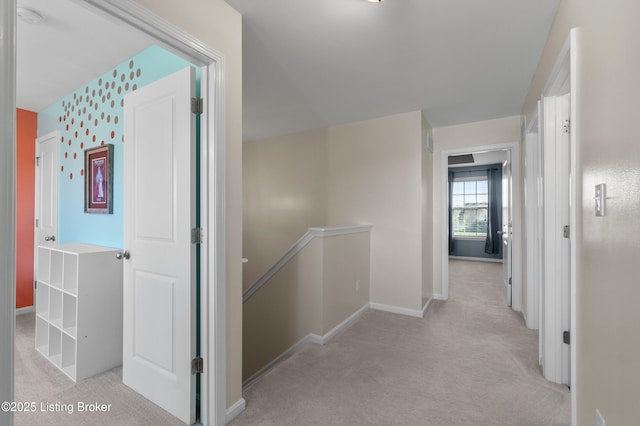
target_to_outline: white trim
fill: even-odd
[[[16,316],[28,314],[36,312],[35,307],[34,305],[30,306],[29,306],[15,309],[15,314]]]
[[[283,267],[308,244],[316,237],[320,238],[364,232],[370,232],[373,225],[354,225],[352,226],[318,228],[308,228],[307,232],[289,248],[281,258],[277,261],[243,293],[243,304],[257,291],[264,285]]]
[[[444,301],[448,300],[440,293],[436,294],[432,294],[434,295],[432,296],[434,300],[439,300]]]
[[[466,260],[471,261],[488,262],[499,263],[503,263],[503,259],[489,258],[473,257],[459,256],[455,256],[451,255],[450,254],[449,259],[456,260]]]
[[[327,333],[322,336],[320,336],[314,333],[310,333],[301,339],[266,365],[256,372],[243,382],[243,387],[246,387],[277,364],[300,350],[309,343],[323,345],[327,343],[349,326],[363,314],[368,311],[370,306],[369,304],[366,304],[359,309]]]
[[[422,317],[423,319],[426,314],[426,313],[428,310],[434,299],[434,298],[435,297],[431,296],[424,305],[422,309]]]
[[[245,410],[246,406],[246,402],[244,398],[241,398],[233,404],[226,410],[225,425],[233,420]]]
[[[572,178],[570,184],[570,228],[575,232],[570,241],[570,250],[571,254],[570,267],[570,326],[571,334],[570,357],[571,417],[572,426],[577,426],[577,352],[579,336],[577,329],[577,263],[578,255],[576,234],[581,213],[576,201],[582,197],[577,193],[579,189],[578,182],[578,171],[577,167],[578,159],[578,127],[577,100],[580,95],[579,91],[580,71],[578,67],[579,43],[579,32],[578,28],[572,28],[569,33],[570,55],[570,89],[571,93],[570,120],[570,151],[571,173]]]
[[[16,267],[14,250],[16,238],[15,223],[15,212],[16,200],[15,196],[16,132],[16,101],[15,97],[16,73],[16,0],[8,0],[0,3],[0,91],[0,161],[0,240],[4,241],[0,248],[0,401],[14,401],[14,351]],[[0,409],[0,424],[12,426],[13,422],[13,414]]]
[[[540,234],[542,213],[540,207],[539,197],[541,193],[540,183],[542,179],[540,172],[540,160],[541,144],[539,130],[538,110],[540,106],[540,101],[522,137],[524,143],[525,155],[525,192],[526,196],[524,208],[526,239],[525,243],[527,255],[526,282],[527,302],[526,307],[523,311],[526,325],[529,329],[539,329],[539,317],[540,305],[539,300],[541,279],[540,274],[541,268],[539,244],[541,239]]]
[[[386,312],[408,316],[418,318],[422,318],[423,316],[424,308],[420,310],[416,310],[400,307],[390,305],[375,303],[371,302],[370,305],[371,309]]]
[[[206,364],[201,379],[201,420],[203,424],[224,424],[226,409],[226,201],[225,110],[224,75],[224,56],[183,30],[153,13],[133,0],[75,0],[75,1],[120,23],[129,25],[151,36],[160,42],[164,48],[171,50],[195,64],[204,67],[202,75],[205,112],[201,119],[202,130],[201,137],[202,157],[201,181],[204,197],[201,201],[201,216],[204,240],[201,246],[202,257],[201,268],[201,340],[202,354]]]
[[[337,325],[331,330],[327,333],[322,336],[318,336],[320,340],[318,344],[324,345],[335,337],[355,321],[363,314],[370,309],[369,304],[366,304],[363,306],[347,318]]]
[[[521,244],[522,233],[521,220],[521,177],[520,166],[521,162],[520,151],[520,144],[516,142],[445,150],[441,152],[441,201],[442,221],[441,244],[442,262],[441,266],[442,272],[442,291],[436,298],[442,300],[448,300],[448,216],[448,156],[470,153],[489,151],[512,150],[512,179],[514,183],[513,188],[513,226],[512,249],[512,308],[517,311],[521,311],[521,259],[522,255]]]

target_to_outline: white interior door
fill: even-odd
[[[560,96],[544,97],[543,145],[543,200],[544,222],[543,257],[544,266],[542,296],[542,328],[543,338],[542,364],[544,376],[549,380],[559,383],[570,384],[570,348],[568,344],[563,343],[563,332],[570,330],[570,236],[569,223],[570,151],[569,138],[570,94]]]
[[[128,386],[188,424],[195,422],[195,375],[192,375],[191,364],[196,349],[195,316],[195,245],[191,243],[191,230],[195,225],[195,116],[191,112],[191,100],[195,95],[195,71],[190,67],[124,96],[124,240],[125,244],[124,277],[123,382]]]
[[[512,177],[511,150],[506,150],[507,160],[503,163],[502,172],[502,220],[503,262],[503,296],[507,306],[512,306],[512,231],[513,227],[512,214]]]
[[[58,132],[56,131],[36,139],[36,169],[35,218],[36,222],[35,227],[35,246],[54,243],[58,235],[58,140],[59,142]],[[34,250],[35,255],[37,258],[37,250]],[[38,265],[36,260],[33,265]]]

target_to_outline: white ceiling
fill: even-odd
[[[421,109],[433,126],[437,127],[519,114],[555,13],[560,0],[387,0],[382,3],[371,3],[365,0],[225,0],[243,14],[243,134],[247,141]],[[45,23],[35,26],[18,22],[17,75],[17,103],[20,108],[39,111],[153,44],[153,40],[139,32],[95,14],[72,0],[18,0],[18,5],[37,9],[47,17]]]
[[[371,3],[365,0],[225,0],[243,14],[243,133],[246,141],[399,113],[422,110],[433,126],[437,127],[519,114],[560,0],[387,0],[382,3]]]
[[[16,99],[17,107],[37,112],[55,102],[153,44],[153,40],[138,32],[100,16],[71,0],[18,0],[18,5],[39,11],[45,17],[45,21],[38,25],[30,25],[18,20],[17,31],[17,71]]]

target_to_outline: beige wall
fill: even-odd
[[[321,337],[325,335],[369,302],[369,274],[370,232],[359,232],[352,234],[314,238],[264,285],[254,293],[244,305],[243,343],[244,351],[243,376],[246,380],[311,333]],[[361,284],[356,288],[357,279]]]
[[[322,277],[323,267],[322,263],[323,247],[322,239],[316,237],[294,257],[244,304],[243,315],[243,380],[246,380],[310,333],[321,335],[322,319]]]
[[[420,112],[412,112],[282,137],[246,143],[244,149],[244,169],[245,204],[244,219],[245,257],[250,258],[245,270],[248,276],[244,283],[247,287],[268,269],[309,227],[360,224],[374,224],[371,243],[371,302],[413,310],[422,309],[423,278],[422,253],[423,166],[422,155],[422,118]]]
[[[327,192],[326,177],[327,157],[324,131],[314,131],[255,142],[245,142],[243,148],[243,183],[244,215],[243,220],[244,256],[250,260],[244,267],[244,286],[245,290],[271,266],[311,227],[321,227],[327,225]]]
[[[184,2],[179,0],[135,0],[141,5],[204,42],[208,46],[224,55],[225,107],[226,118],[225,122],[226,154],[226,191],[227,219],[226,232],[227,316],[227,406],[231,405],[241,398],[241,376],[242,354],[241,340],[242,326],[242,307],[241,303],[242,277],[241,261],[242,255],[242,106],[242,16],[222,0],[192,0],[186,7]]]
[[[637,141],[636,119],[640,114],[640,86],[637,79],[640,74],[640,57],[636,41],[640,39],[640,3],[636,0],[620,0],[609,2],[594,0],[563,0],[561,4],[528,95],[523,111],[529,119],[546,80],[571,27],[579,28],[577,103],[575,128],[578,152],[577,173],[578,222],[575,236],[577,243],[576,343],[577,355],[576,393],[577,399],[577,425],[594,424],[596,407],[604,415],[607,425],[622,425],[637,424],[640,414],[637,385],[640,380],[640,311],[637,304],[640,299],[637,269],[640,249],[640,145]],[[594,185],[606,183],[607,206],[606,217],[594,217]]]
[[[433,159],[433,186],[434,190],[433,233],[433,280],[434,294],[442,295],[442,263],[443,259],[442,246],[442,237],[443,221],[448,220],[442,217],[443,184],[442,179],[442,161],[443,151],[516,142],[520,142],[520,116],[515,116],[499,119],[438,128],[433,129],[435,149]]]
[[[322,334],[326,334],[359,309],[369,303],[370,283],[370,246],[371,232],[361,232],[347,235],[327,237],[323,239],[323,301]]]
[[[433,278],[433,236],[434,232],[433,225],[434,193],[433,174],[434,155],[428,148],[428,139],[432,136],[433,129],[423,114],[422,119],[422,221],[422,305],[424,306],[433,295],[434,291]]]
[[[356,223],[366,223],[374,225],[371,243],[371,302],[418,311],[422,308],[422,211],[421,113],[419,111],[348,124],[328,129],[328,152],[329,164],[327,177],[330,190],[328,195],[329,223],[333,225]]]

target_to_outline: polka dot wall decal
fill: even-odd
[[[132,59],[129,63],[129,67],[130,69],[133,68],[134,64],[134,62]]]
[[[65,152],[64,155],[65,158],[68,158],[68,152]]]
[[[81,169],[80,171],[80,175],[83,176],[84,176],[84,169]]]
[[[84,144],[82,141],[80,144],[80,149],[83,149],[84,148]]]
[[[136,71],[136,77],[140,77],[141,73],[141,69],[139,67]]]
[[[125,85],[125,90],[129,90],[129,86],[130,88],[128,81]]]
[[[117,70],[114,69],[113,72],[113,77],[115,78],[117,75]]]
[[[74,153],[73,155],[74,161],[77,157],[77,153]]]
[[[129,78],[131,79],[129,80],[133,80],[135,76],[135,73],[132,71],[130,74]]]
[[[111,138],[112,140],[115,136],[115,132],[113,131],[111,131]]]
[[[101,146],[104,146],[105,144],[105,143],[103,140],[101,143]]]
[[[64,165],[62,165],[61,168],[61,172],[64,172]]]
[[[119,119],[118,116],[115,116],[114,119],[114,124],[118,124]]]
[[[115,81],[111,83],[111,89],[114,89],[116,84]]]
[[[69,179],[72,180],[73,178],[73,173],[70,173],[69,175]]]
[[[89,134],[89,130],[87,127],[85,134],[87,137]]]
[[[134,91],[137,90],[138,87],[137,84],[134,83],[132,87],[133,92]]]
[[[126,78],[124,74],[122,74],[120,79],[122,83],[123,82],[124,82]]]
[[[121,95],[122,89],[122,87],[119,86],[117,91],[119,95],[120,93]]]

